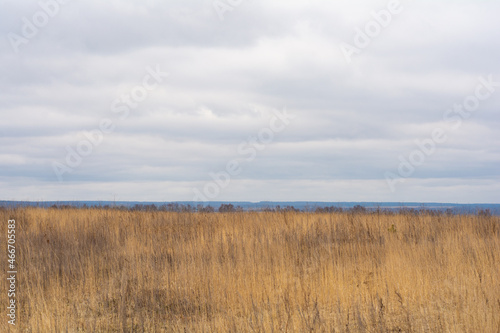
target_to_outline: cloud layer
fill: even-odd
[[[50,0],[14,2],[0,0],[3,9],[0,13],[0,103],[0,200],[193,200],[194,187],[203,192],[209,183],[218,184],[209,174],[224,172],[229,161],[238,160],[241,170],[210,199],[227,200],[379,201],[498,202],[500,191],[500,137],[498,133],[500,98],[500,48],[498,41],[500,3],[493,1],[418,2],[410,1],[239,1],[60,1]],[[267,143],[258,147],[259,137],[278,111],[284,110],[296,117]],[[83,151],[102,121],[113,127],[109,132],[94,136],[91,152],[68,164],[68,151]],[[437,128],[447,137],[428,153],[416,142],[427,142]],[[492,84],[479,90],[488,98],[477,99],[478,106],[470,107],[479,85],[490,77]],[[253,160],[241,153],[244,144],[259,148]],[[384,21],[376,22],[396,4],[399,10]],[[402,159],[414,169],[407,175],[401,173]],[[169,74],[156,82],[151,70]],[[345,48],[347,44],[357,50],[346,59]],[[368,45],[356,43],[364,38]],[[379,25],[379,31],[368,29]]]

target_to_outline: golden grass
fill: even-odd
[[[462,216],[396,214],[392,215],[337,213],[329,214],[268,212],[264,213],[200,213],[136,212],[96,209],[49,209],[26,208],[0,211],[2,243],[5,247],[7,219],[13,218],[17,220],[18,281],[18,326],[14,330],[3,315],[0,325],[0,332],[122,332],[500,332],[500,218],[474,215]],[[7,301],[7,281],[2,278],[0,300],[4,315]]]

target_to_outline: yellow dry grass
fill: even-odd
[[[4,315],[0,323],[0,332],[338,332],[500,332],[500,218],[470,215],[463,216],[394,214],[362,214],[340,213],[326,214],[279,212],[245,213],[197,213],[137,212],[97,209],[80,210],[24,208],[0,211],[2,245],[7,236],[7,219],[14,218],[17,222],[18,298],[18,326],[13,330]],[[7,301],[7,281],[2,278],[0,302],[4,314]]]

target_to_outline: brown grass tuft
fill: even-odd
[[[18,331],[27,332],[442,332],[500,332],[500,218],[492,216],[476,216],[346,213],[321,214],[285,212],[247,213],[193,213],[147,212],[94,209],[51,209],[25,208],[0,211],[2,239],[6,239],[6,220],[13,218],[17,220],[18,300]],[[15,332],[4,317],[0,323],[0,332]],[[7,305],[7,292],[1,292],[0,304]],[[7,282],[2,278],[1,289],[7,291]]]

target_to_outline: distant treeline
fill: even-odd
[[[431,209],[422,207],[418,209],[401,207],[402,208],[374,208],[372,207],[368,208],[361,205],[356,205],[350,208],[344,208],[336,206],[316,207],[312,207],[300,209],[290,205],[282,207],[278,205],[274,207],[265,207],[249,210],[259,212],[283,212],[326,213],[338,213],[367,214],[394,214],[401,213],[415,215],[447,215],[476,214],[482,216],[492,216],[490,209],[478,209],[475,211],[467,211],[449,208],[445,209]],[[176,203],[167,203],[162,205],[150,204],[136,204],[131,206],[119,205],[85,205],[77,206],[66,204],[53,204],[47,208],[52,209],[99,209],[129,211],[158,212],[177,212],[228,213],[250,211],[240,206],[236,206],[232,204],[222,204],[218,207],[200,204],[196,205]],[[0,206],[0,210],[6,209]]]

